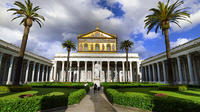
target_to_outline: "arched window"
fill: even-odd
[[[95,50],[97,51],[101,50],[99,48],[99,44],[96,44],[95,46]]]
[[[93,51],[93,44],[91,44],[91,51]]]
[[[88,51],[88,44],[85,43],[84,46],[84,50],[87,51]]]
[[[109,44],[107,44],[107,51],[111,51],[111,45]]]

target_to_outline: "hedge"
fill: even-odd
[[[127,93],[118,92],[117,90],[113,89],[107,89],[106,88],[105,93],[110,102],[113,103],[121,105],[130,106],[139,108],[152,111],[159,112],[191,112],[189,111],[195,112],[199,112],[200,108],[200,103],[195,102],[187,100],[171,97],[165,98],[167,97],[160,97],[145,95],[137,93],[125,92]]]
[[[188,89],[187,86],[182,86],[184,85],[180,86],[176,85],[178,86],[159,86],[158,88],[159,90],[170,91],[186,91]]]
[[[34,83],[30,83],[26,85],[35,86],[49,86],[47,87],[54,86],[60,86],[63,87],[61,86],[74,87],[78,86],[76,87],[83,86],[87,83],[88,83],[89,88],[90,87],[93,86],[93,82],[33,82]]]
[[[111,88],[115,89],[124,88],[134,88],[149,87],[157,87],[167,85],[169,84],[155,83],[141,83],[127,82],[105,82],[100,84],[105,88]]]
[[[82,98],[86,95],[86,90],[84,89],[80,89],[80,90],[70,93],[68,97],[68,105],[70,105],[75,104],[80,102]]]
[[[15,92],[28,91],[32,89],[32,87],[27,85],[14,86],[12,85],[7,85],[3,86],[0,86],[0,92]]]
[[[47,109],[52,108],[63,106],[67,106],[67,96],[65,95],[59,95],[57,96],[36,96],[28,98],[20,99],[15,100],[15,99],[6,100],[4,99],[5,100],[0,100],[0,111],[3,112],[37,112],[39,110],[43,110]]]
[[[66,106],[77,103],[79,103],[82,98],[86,95],[86,91],[85,89],[81,89],[76,91],[69,93],[71,94],[63,95],[51,95],[53,96],[47,95],[35,96],[26,98],[16,99],[0,99],[0,112],[36,112],[40,110],[44,110],[53,108],[57,107]]]

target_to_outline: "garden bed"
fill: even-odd
[[[53,86],[50,88],[47,87],[43,88],[40,86],[37,87],[39,88],[33,87],[32,90],[21,92],[10,92],[8,91],[0,92],[0,111],[4,111],[8,112],[10,111],[14,112],[27,111],[36,112],[40,110],[44,110],[57,107],[72,105],[72,104],[79,103],[82,98],[86,95],[86,89],[83,85],[82,88],[57,88],[52,88]],[[27,97],[20,97],[22,96],[29,96]]]
[[[166,91],[160,90],[156,87],[152,87],[150,88],[127,88],[115,89],[107,88],[105,89],[105,93],[110,102],[113,103],[121,105],[130,106],[145,109],[143,110],[147,110],[159,112],[188,112],[190,111],[195,112],[199,112],[200,108],[200,89],[196,88],[189,88],[188,90],[184,91]]]

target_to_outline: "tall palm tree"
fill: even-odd
[[[76,46],[73,41],[69,40],[65,41],[62,43],[63,48],[66,48],[68,53],[67,60],[67,65],[66,72],[66,76],[68,76],[69,66],[69,59],[71,50],[76,50]],[[80,83],[80,79],[79,77],[79,81]],[[63,75],[64,75],[64,74],[63,73]],[[79,76],[80,76],[80,75],[79,74]],[[65,79],[64,80],[65,82]],[[70,80],[71,80],[71,79],[70,78]]]
[[[125,40],[121,42],[120,47],[121,50],[125,50],[126,52],[126,68],[125,81],[128,81],[128,53],[129,49],[135,44],[131,41],[129,40]]]
[[[169,84],[173,84],[173,77],[171,65],[171,55],[170,51],[169,36],[170,23],[173,23],[177,25],[181,28],[180,23],[179,25],[179,20],[182,20],[190,22],[188,19],[190,16],[190,14],[185,10],[189,8],[188,7],[184,8],[179,8],[180,6],[184,4],[185,3],[181,0],[178,0],[175,2],[171,4],[170,3],[169,4],[170,0],[168,0],[166,4],[163,2],[159,1],[158,4],[157,8],[152,8],[148,11],[152,11],[153,13],[149,15],[147,15],[145,21],[144,19],[145,25],[145,29],[147,26],[148,32],[147,30],[147,35],[155,26],[155,33],[157,33],[158,29],[160,29],[164,35],[165,37],[166,53],[167,57],[168,79]]]
[[[21,74],[22,65],[24,54],[26,47],[27,42],[30,29],[33,23],[33,22],[37,22],[40,27],[43,25],[41,25],[42,21],[41,20],[45,21],[45,18],[37,13],[37,12],[40,8],[39,6],[33,7],[33,3],[31,2],[29,1],[31,0],[26,0],[24,5],[23,3],[22,3],[18,1],[13,2],[15,3],[13,4],[19,8],[11,8],[6,11],[14,11],[13,15],[15,15],[17,16],[13,18],[12,21],[19,18],[22,18],[22,22],[21,20],[20,25],[23,24],[24,26],[24,32],[21,44],[21,46],[18,59],[16,73],[15,71],[15,76],[14,85],[19,85],[19,82]]]

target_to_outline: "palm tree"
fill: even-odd
[[[66,76],[68,76],[69,66],[69,59],[71,50],[76,50],[76,46],[73,41],[69,40],[65,41],[62,43],[63,48],[66,48],[68,53],[67,59],[67,63]],[[80,83],[80,79],[79,77],[79,81]],[[63,73],[63,75],[64,75],[64,74]],[[80,75],[79,74],[79,76],[80,76]]]
[[[22,18],[22,22],[21,20],[20,25],[23,24],[24,26],[24,32],[21,44],[21,46],[18,59],[16,73],[15,71],[15,76],[14,85],[19,85],[19,82],[21,74],[22,65],[24,54],[25,51],[28,38],[28,35],[31,27],[33,23],[31,22],[37,22],[40,27],[43,25],[41,25],[42,21],[41,20],[45,21],[44,17],[38,14],[37,12],[40,8],[39,6],[33,7],[33,3],[30,2],[30,0],[25,1],[25,4],[24,4],[18,1],[15,1],[14,4],[15,5],[19,8],[17,9],[18,8],[13,8],[6,10],[9,11],[14,11],[13,15],[15,15],[17,16],[13,18],[12,21],[19,18]]]
[[[120,49],[122,50],[126,50],[126,69],[125,80],[128,81],[128,53],[129,49],[135,44],[133,42],[129,40],[124,40],[126,41],[122,41],[120,45]]]
[[[163,35],[164,33],[165,39],[166,50],[167,60],[168,76],[168,80],[169,84],[173,84],[173,77],[171,65],[171,55],[170,51],[169,36],[170,23],[173,23],[177,25],[181,28],[181,27],[179,24],[179,20],[182,20],[187,21],[191,23],[188,19],[190,16],[190,14],[185,10],[189,8],[188,7],[184,8],[179,8],[180,6],[184,4],[184,2],[179,0],[171,4],[169,4],[170,0],[168,0],[166,4],[164,2],[160,2],[159,0],[157,8],[152,8],[148,11],[153,11],[153,14],[147,15],[145,21],[145,29],[147,26],[148,32],[147,30],[147,35],[155,26],[155,32],[156,34],[159,28],[162,32]]]

